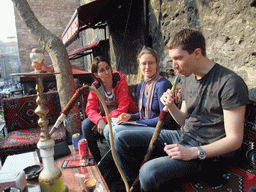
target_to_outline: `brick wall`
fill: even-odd
[[[75,9],[79,7],[79,0],[72,0],[74,1],[68,0],[27,0],[32,10],[39,21],[44,27],[60,38],[75,10]],[[21,64],[21,72],[28,72],[33,70],[29,56],[31,49],[36,47],[40,47],[36,40],[34,40],[27,28],[19,16],[15,7],[15,17],[16,23],[18,44]],[[82,46],[81,40],[78,40],[71,44],[67,49],[68,53],[72,52],[77,48]],[[83,64],[82,63],[82,59],[78,59],[70,63],[82,68]],[[45,53],[45,65],[51,65],[52,63],[48,53]]]

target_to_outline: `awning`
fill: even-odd
[[[98,47],[99,46],[104,46],[104,47],[108,46],[108,40],[101,40],[94,42],[88,45],[84,46],[80,48],[75,49],[72,53],[68,54],[70,60],[74,60],[85,56],[89,54],[92,54],[94,49]]]
[[[103,28],[107,27],[105,22],[107,18],[107,11],[109,11],[107,7],[107,6],[110,2],[110,0],[96,0],[92,2],[79,7],[74,13],[67,26],[62,35],[62,39],[63,43],[67,46],[77,39],[79,36],[79,32],[84,30],[88,28]]]

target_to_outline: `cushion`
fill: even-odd
[[[16,130],[34,128],[38,128],[38,115],[34,113],[34,111],[37,107],[37,105],[36,101],[37,95],[33,95],[29,96],[19,97],[3,99],[2,102],[4,112],[4,116],[6,125],[8,132],[10,132]],[[49,125],[53,125],[56,121],[60,114],[61,109],[59,99],[58,93],[56,92],[49,92],[44,94],[46,99],[45,104],[48,109],[49,109],[49,113],[47,114],[47,118],[49,121]]]
[[[27,148],[35,149],[37,148],[37,144],[39,140],[41,131],[41,128],[35,128],[33,129],[26,129],[13,131],[8,133],[8,135],[1,141],[0,142],[0,151],[11,150],[15,150],[15,151],[20,149]],[[51,137],[55,140],[56,143],[61,141],[66,140],[66,130],[63,124],[63,122],[55,131],[52,135]],[[51,130],[51,127],[53,126],[49,126],[49,130]]]

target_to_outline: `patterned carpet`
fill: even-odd
[[[183,184],[182,188],[183,188],[182,192],[224,192],[228,191],[237,192],[248,192],[250,188],[255,186],[256,180],[255,176],[250,172],[241,169],[237,167],[230,167],[223,176],[225,178],[226,182],[226,183],[216,187],[212,187],[210,186],[206,183],[201,181],[188,183]],[[250,191],[254,192],[254,190]]]

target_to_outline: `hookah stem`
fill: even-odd
[[[157,140],[161,131],[163,125],[168,115],[168,108],[165,106],[162,111],[161,111],[159,116],[159,120],[157,124],[156,128],[152,137],[146,154],[142,163],[140,167],[142,167],[143,164],[149,160],[152,154],[155,147],[156,140]],[[177,85],[180,77],[180,72],[176,77],[172,87],[171,91],[174,92]],[[137,176],[136,180],[135,180],[130,189],[131,192],[133,191],[133,190],[137,185],[139,181],[139,176]]]
[[[69,113],[70,111],[78,100],[81,95],[83,90],[89,88],[88,85],[84,85],[84,86],[76,90],[75,94],[72,97],[66,106],[61,112],[61,114],[56,121],[49,133],[51,135],[53,134],[56,129],[63,121]]]
[[[174,81],[173,84],[171,91],[174,92],[178,83],[178,82],[180,78],[180,72],[179,72]]]

